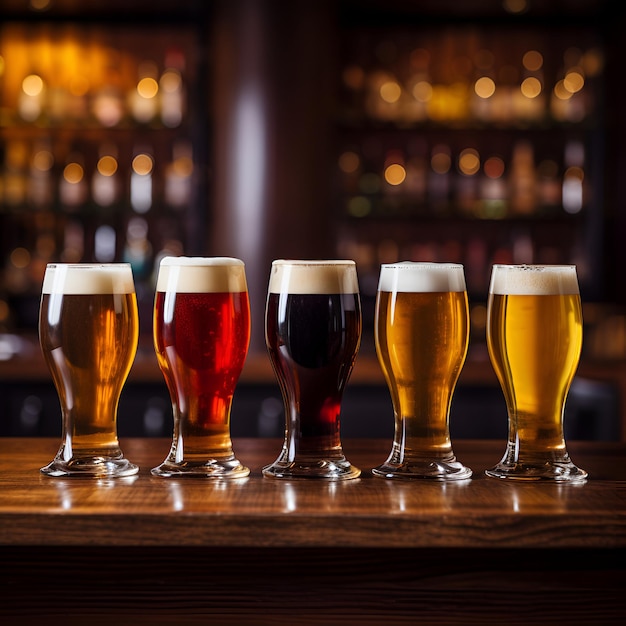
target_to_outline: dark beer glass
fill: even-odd
[[[172,400],[174,425],[171,449],[165,461],[151,471],[153,475],[163,477],[241,478],[249,475],[249,469],[241,464],[234,454],[230,433],[230,423],[233,395],[246,358],[250,339],[250,312],[244,261],[228,257],[166,257],[160,262],[154,305],[153,334],[155,352]]]
[[[265,476],[276,478],[297,478],[346,479],[358,477],[361,471],[352,465],[344,456],[340,435],[340,412],[343,393],[351,373],[361,340],[361,306],[355,262],[346,260],[308,261],[276,260],[272,265],[266,307],[266,342],[270,359],[283,396],[286,419],[285,437],[281,453],[275,462],[262,470]]]
[[[58,393],[62,414],[62,443],[54,460],[40,471],[48,476],[80,476],[101,478],[131,476],[138,472],[138,467],[125,459],[117,439],[117,411],[120,395],[136,354],[138,338],[138,310],[132,271],[129,264],[48,264],[43,281],[39,318],[39,336],[42,352]]]
[[[469,338],[469,311],[463,265],[458,264],[401,262],[381,266],[375,312],[375,340],[377,355],[390,391],[394,412],[394,439],[391,452],[386,462],[372,470],[375,476],[394,479],[418,479],[457,480],[471,478],[472,471],[458,461],[453,452],[449,428],[449,417],[453,394],[467,354]]]

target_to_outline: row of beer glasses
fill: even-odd
[[[229,257],[165,257],[159,265],[154,305],[153,334],[155,353],[171,397],[174,420],[172,444],[166,459],[151,474],[166,477],[241,478],[251,473],[234,455],[230,432],[231,403],[247,354],[250,338],[250,311],[244,263]],[[265,343],[285,405],[285,437],[277,460],[262,469],[265,476],[278,479],[312,478],[338,480],[357,478],[361,472],[344,456],[340,434],[341,400],[359,349],[363,327],[356,264],[349,260],[277,260],[272,263],[265,312]],[[400,262],[381,266],[375,312],[375,349],[391,395],[395,429],[391,452],[386,462],[371,470],[375,476],[392,479],[464,480],[472,477],[472,470],[458,461],[452,449],[449,426],[452,397],[467,355],[469,340],[469,306],[462,264]],[[39,327],[41,347],[59,395],[63,419],[62,443],[54,460],[41,471],[50,476],[131,476],[139,469],[124,457],[117,438],[117,404],[138,348],[138,312],[131,267],[121,264],[49,264],[43,282]],[[509,434],[506,451],[500,463],[485,473],[490,477],[524,480],[583,481],[588,475],[569,460],[563,433],[564,404],[578,364],[582,343],[582,313],[575,266],[493,265],[488,302],[487,342],[491,361],[502,388],[508,411]]]

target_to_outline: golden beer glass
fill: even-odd
[[[160,261],[155,295],[153,325],[153,337],[156,356],[172,400],[174,424],[171,448],[167,457],[159,466],[152,469],[152,475],[163,477],[201,477],[221,479],[247,477],[251,471],[235,457],[230,434],[230,424],[233,395],[245,362],[250,340],[250,310],[244,262],[239,259],[227,257],[166,257]]]
[[[581,301],[575,265],[493,265],[487,311],[487,341],[490,359],[503,391],[508,411],[508,439],[506,451],[500,463],[485,472],[488,476],[521,480],[547,480],[563,482],[580,482],[586,480],[587,472],[575,466],[569,458],[564,437],[563,422],[565,403],[581,354],[583,330]]]
[[[124,458],[117,436],[117,412],[120,395],[135,357],[139,331],[137,302],[132,271],[129,263],[113,264],[48,264],[44,276],[39,316],[39,339],[45,361],[50,371],[59,397],[62,414],[62,443],[54,460],[40,470],[45,474],[58,477],[80,476],[101,478],[130,476],[138,473],[138,467]]]
[[[349,462],[343,453],[340,434],[340,414],[343,392],[348,381],[360,346],[362,326],[360,296],[355,262],[350,260],[274,260],[271,270],[266,307],[265,332],[267,349],[284,400],[286,424],[283,448],[275,462],[263,468],[263,475],[280,479],[303,478],[338,480],[357,478],[361,472]]]
[[[415,479],[460,480],[470,478],[473,472],[457,460],[452,449],[449,427],[449,416],[454,390],[466,358],[469,340],[469,319],[468,300],[463,266],[458,264],[400,262],[381,266],[375,311],[375,342],[377,355],[389,389],[394,411],[394,438],[391,452],[385,463],[371,470],[375,476],[392,479]]]

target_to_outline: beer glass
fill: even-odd
[[[283,396],[286,421],[285,437],[281,453],[274,463],[263,468],[263,475],[275,478],[312,478],[338,480],[356,478],[361,472],[345,458],[340,437],[340,412],[343,393],[361,342],[361,303],[355,262],[348,260],[275,260],[272,264],[266,306],[265,334],[268,353]]]
[[[50,371],[59,397],[62,414],[62,442],[56,458],[40,471],[49,476],[123,477],[136,474],[139,468],[124,458],[117,436],[117,413],[119,398],[135,357],[138,339],[138,310],[132,271],[129,264],[55,264],[47,264],[44,277],[39,316],[39,339],[44,358]]]
[[[573,465],[567,453],[563,430],[563,415],[566,398],[578,364],[582,345],[582,308],[575,266],[493,265],[487,310],[487,341],[490,359],[503,391],[508,413],[508,444],[502,460],[485,474],[493,477],[523,480],[546,480],[577,482],[585,480],[587,472]]]
[[[459,480],[471,477],[472,471],[457,460],[453,452],[449,431],[449,416],[454,390],[466,358],[469,339],[469,309],[463,265],[457,264],[401,262],[381,265],[375,310],[375,342],[377,355],[390,391],[394,412],[394,438],[391,452],[386,462],[372,470],[375,476],[393,479],[416,479]]]
[[[154,306],[153,337],[156,356],[171,397],[174,421],[173,438],[170,451],[163,463],[151,470],[153,475],[163,477],[241,478],[249,475],[249,469],[241,464],[234,454],[230,433],[230,420],[233,395],[246,358],[250,339],[250,312],[244,262],[238,259],[226,257],[170,257],[161,259],[158,273]]]

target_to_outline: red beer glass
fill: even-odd
[[[230,434],[230,420],[233,395],[246,358],[250,339],[250,312],[244,262],[230,257],[166,257],[160,262],[154,305],[153,336],[156,355],[172,400],[174,427],[171,449],[165,461],[151,471],[154,476],[169,477],[241,478],[249,475],[249,469],[241,464],[234,454]]]
[[[263,468],[263,475],[274,478],[317,478],[333,480],[355,478],[360,475],[360,470],[352,465],[343,454],[340,433],[340,413],[343,391],[351,373],[361,340],[361,306],[355,262],[346,260],[328,261],[297,261],[275,260],[272,265],[266,307],[266,342],[271,362],[283,396],[286,420],[285,437],[281,453],[275,462]]]

